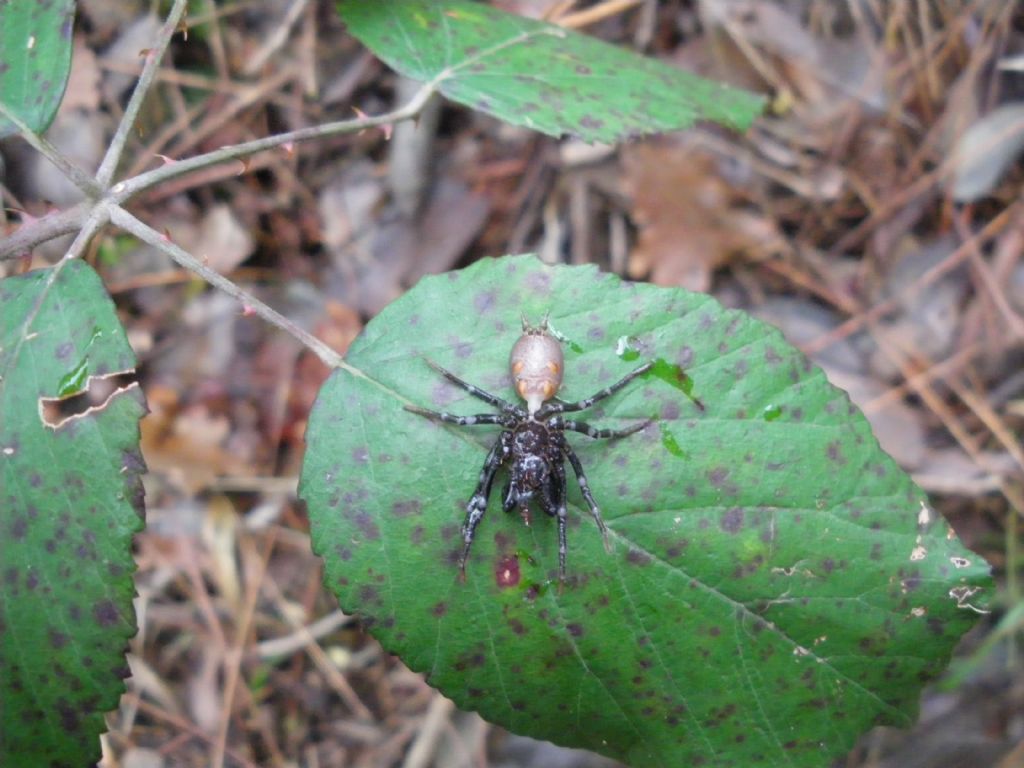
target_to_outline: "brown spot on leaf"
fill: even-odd
[[[827,450],[827,454],[830,461],[840,465],[845,465],[847,461],[842,451],[841,442],[837,440],[829,443]]]
[[[536,294],[546,296],[550,294],[551,290],[551,276],[547,272],[537,271],[533,271],[527,276],[526,281],[528,290]]]
[[[418,515],[422,513],[422,505],[420,501],[416,499],[397,501],[392,505],[392,512],[396,517],[403,518],[414,515]]]
[[[732,534],[736,534],[742,530],[744,521],[744,510],[738,507],[733,507],[726,511],[721,517],[720,526],[723,531]]]
[[[379,527],[369,514],[365,512],[361,512],[356,515],[354,521],[367,540],[377,540],[381,537]]]
[[[493,537],[497,551],[503,553],[508,551],[512,544],[511,537],[506,533],[502,531],[496,531]]]
[[[55,649],[60,649],[66,646],[70,639],[68,635],[52,628],[49,632],[49,642],[51,647]]]
[[[475,309],[478,314],[485,314],[495,306],[496,300],[496,295],[494,291],[487,291],[476,294],[473,301]]]
[[[67,732],[73,732],[78,730],[80,722],[79,714],[66,699],[61,699],[56,703],[56,708],[59,714],[62,728]]]
[[[651,561],[651,557],[646,553],[640,550],[631,547],[626,554],[626,559],[630,564],[640,566],[647,566]]]
[[[451,336],[449,338],[449,342],[456,357],[460,359],[466,359],[472,356],[473,351],[473,347],[471,343],[467,341],[458,339],[457,337]]]
[[[461,656],[455,663],[455,668],[460,671],[472,668],[479,668],[484,666],[486,662],[486,657],[482,651],[475,652]]]
[[[728,477],[729,471],[726,467],[719,466],[708,471],[707,476],[710,483],[716,487],[721,487]]]
[[[666,549],[666,557],[669,559],[673,559],[679,557],[688,545],[688,540],[684,538],[677,541]]]
[[[108,627],[113,626],[119,621],[119,613],[115,604],[109,600],[104,600],[95,604],[93,608],[93,616],[97,624],[103,627]]]

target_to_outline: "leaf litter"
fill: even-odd
[[[990,286],[1016,290],[1020,248],[1013,248],[1018,167],[986,180],[964,220],[973,240],[952,229],[947,205],[951,114],[979,114],[974,93],[986,94],[981,116],[1012,100],[1012,73],[984,65],[1019,44],[1008,6],[927,8],[927,15],[853,16],[835,4],[744,3],[748,21],[720,16],[721,2],[675,12],[611,14],[586,31],[623,45],[646,38],[657,57],[695,61],[699,71],[778,93],[775,113],[742,139],[702,127],[684,137],[636,143],[584,163],[562,163],[550,140],[448,107],[431,177],[460,185],[488,203],[487,215],[458,217],[465,197],[454,196],[409,224],[396,268],[378,273],[373,266],[388,248],[362,249],[360,240],[394,220],[383,191],[348,240],[328,237],[337,210],[319,204],[339,177],[338,152],[382,179],[382,134],[297,147],[294,154],[253,158],[245,175],[179,184],[147,204],[153,217],[175,215],[174,237],[198,237],[214,191],[254,238],[255,250],[228,266],[234,279],[268,292],[284,311],[343,351],[381,300],[364,303],[354,273],[369,294],[397,296],[426,270],[439,271],[499,253],[531,250],[667,285],[704,285],[727,306],[754,310],[783,296],[791,302],[797,339],[824,367],[839,348],[837,371],[858,381],[866,413],[881,434],[897,419],[904,445],[897,453],[967,543],[997,562],[1014,503],[1015,437],[1022,425],[1021,341],[1005,333],[1006,318]],[[140,662],[108,746],[127,763],[173,743],[167,762],[206,766],[215,747],[240,764],[268,764],[314,753],[322,764],[398,762],[429,734],[437,760],[454,767],[484,748],[523,764],[548,763],[551,746],[500,735],[476,718],[450,712],[431,726],[437,694],[381,648],[351,619],[322,632],[314,622],[336,609],[320,585],[320,562],[309,553],[305,516],[292,501],[308,405],[327,370],[247,317],[217,311],[187,275],[155,263],[148,273],[126,274],[115,286],[132,342],[143,354],[142,384],[156,413],[148,427],[150,530],[138,536],[141,631],[132,648]],[[343,97],[331,108],[341,120],[352,103],[371,115],[388,107],[382,74],[334,19],[308,14],[278,54],[291,62],[276,82],[264,72],[255,99],[240,99],[242,51],[264,47],[275,18],[233,13],[204,22],[209,34],[180,42],[165,90],[169,100],[151,99],[147,123],[162,126],[193,98],[203,105],[166,134],[151,129],[132,137],[136,164],[146,165],[172,145],[174,157],[246,139],[253,127],[280,119],[293,126],[324,118],[289,92],[315,82]],[[969,644],[953,692],[925,694],[920,724],[912,731],[872,731],[850,755],[848,765],[957,765],[968,759],[994,764],[1008,754],[1021,721],[1020,664],[1008,669],[992,655],[972,657]],[[80,11],[94,23],[75,35],[112,72],[102,55],[113,34],[93,2]],[[11,191],[29,215],[42,216],[56,196],[30,187],[24,174],[8,172]],[[215,515],[212,497],[229,500],[237,537],[227,549],[201,530]],[[291,636],[296,622],[314,632],[285,660],[254,655],[255,643]],[[672,422],[651,437],[673,462],[688,462],[686,437]],[[450,530],[410,529],[410,537],[456,536],[462,485],[447,477],[441,495],[453,504]],[[954,62],[970,62],[983,75],[973,92],[953,89]],[[212,712],[231,713],[233,725],[222,738],[200,735]],[[678,537],[660,544],[668,558],[696,558],[694,542]],[[122,252],[111,237],[100,244],[100,268],[113,270]],[[731,513],[707,525],[760,531],[757,521]],[[753,35],[765,13],[794,35]],[[541,559],[515,556],[521,582],[535,577]],[[418,236],[428,224],[452,245],[438,252]],[[103,131],[102,113],[83,101],[78,120]],[[768,425],[787,416],[771,397],[759,407]],[[731,479],[708,466],[703,482],[726,493]],[[247,685],[230,693],[212,670],[241,675]],[[26,153],[4,145],[9,172],[26,167]],[[299,48],[311,39],[323,67],[317,71]],[[559,752],[567,764],[592,765],[597,758]],[[600,477],[628,453],[614,453],[593,472]],[[823,563],[778,566],[795,574],[827,567]],[[202,80],[206,55],[224,81]],[[908,253],[939,253],[904,270]],[[575,372],[583,382],[602,371],[593,363]],[[965,25],[980,32],[972,45],[956,32]],[[234,583],[248,614],[234,614]],[[198,312],[199,323],[181,322],[185,307]],[[950,597],[969,607],[974,596],[961,591]],[[631,548],[624,555],[643,563],[646,553]],[[817,654],[814,638],[794,648]],[[852,47],[852,58],[821,54]],[[1019,290],[1007,304],[1020,313]]]

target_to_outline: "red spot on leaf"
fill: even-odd
[[[518,559],[514,556],[505,556],[498,560],[495,570],[495,577],[497,585],[502,588],[514,587],[520,583],[521,575]]]

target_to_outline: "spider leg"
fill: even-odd
[[[557,423],[564,429],[575,431],[585,434],[592,438],[601,438],[608,439],[625,437],[641,430],[653,422],[649,420],[621,429],[596,428],[585,422],[572,420],[563,420],[559,419]]]
[[[511,495],[511,477],[504,484],[502,492],[502,506],[503,512],[507,513],[513,510],[515,506],[515,501]]]
[[[464,544],[463,550],[459,560],[461,579],[465,581],[465,567],[476,529],[486,510],[495,474],[504,460],[506,453],[506,441],[500,438],[492,448],[486,458],[475,490],[473,495],[466,505],[466,515],[462,529]]]
[[[566,504],[567,488],[566,474],[564,464],[561,460],[553,462],[552,493],[555,497],[555,516],[557,517],[559,545],[559,585],[564,584],[566,575],[567,541],[567,508]]]
[[[598,507],[589,488],[589,484],[579,458],[568,444],[564,442],[562,450],[573,466],[581,492],[601,533],[605,550],[610,554],[613,550],[606,526],[602,518]]]
[[[576,402],[568,403],[562,401],[550,402],[543,406],[538,413],[538,417],[543,417],[547,415],[566,412],[580,411],[590,407],[595,403],[613,394],[621,389],[634,379],[646,372],[652,367],[654,363],[648,362],[629,373],[615,383],[601,390],[589,397]]]
[[[412,405],[405,405],[404,409],[431,419],[461,426],[484,425],[506,425],[507,419],[506,414],[484,414],[461,416],[427,409]]]
[[[478,398],[496,407],[506,411],[513,411],[517,409],[514,405],[503,399],[486,391],[481,388],[467,382],[456,375],[431,360],[424,358],[428,365],[451,382]]]

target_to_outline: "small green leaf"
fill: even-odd
[[[514,731],[604,753],[639,766],[726,765],[822,766],[848,751],[859,734],[877,724],[909,725],[915,716],[920,688],[942,671],[956,642],[982,611],[992,587],[985,561],[962,546],[906,475],[880,450],[863,415],[773,328],[701,294],[622,282],[593,268],[547,267],[530,256],[482,261],[460,272],[425,279],[371,322],[321,392],[309,423],[300,492],[309,507],[314,548],[325,559],[325,579],[345,611],[358,614],[385,646],[455,701]],[[501,473],[475,539],[463,585],[457,567],[465,508],[498,427],[440,425],[402,408],[408,404],[469,415],[493,410],[440,378],[426,358],[511,401],[507,355],[520,333],[520,313],[535,321],[547,313],[566,350],[564,400],[584,398],[638,365],[620,358],[624,335],[645,360],[664,360],[664,377],[648,374],[580,416],[596,426],[620,427],[655,418],[646,430],[613,442],[569,433],[611,533],[615,552],[608,554],[575,484],[570,481],[569,580],[562,592],[557,587],[557,533],[553,519],[537,512],[530,527],[500,509]],[[680,369],[688,378],[690,391],[680,391]]]
[[[142,528],[142,495],[138,421],[145,408],[140,391],[135,385],[56,427],[44,421],[41,400],[54,398],[87,358],[91,376],[131,370],[136,364],[112,303],[94,270],[78,260],[0,281],[0,531],[0,695],[4,719],[0,734],[0,766],[78,766],[94,764],[100,757],[99,735],[105,730],[103,713],[116,708],[126,670],[127,639],[134,635],[132,534]]]
[[[391,0],[385,3],[370,3],[363,0],[342,0],[337,7],[351,32],[393,69],[416,80],[433,81],[441,92],[453,100],[506,121],[551,135],[573,134],[589,142],[613,142],[634,136],[681,129],[699,120],[711,120],[744,131],[763,108],[764,98],[705,79],[658,61],[551,24],[507,14],[485,4],[452,0]]]
[[[52,122],[64,93],[70,69],[74,0],[42,0],[36,3],[25,0],[0,0],[0,102],[37,133],[43,132]],[[0,138],[19,132],[15,125],[0,115]]]
[[[85,388],[89,375],[88,357],[86,355],[80,362],[66,374],[62,378],[59,384],[57,394],[58,398],[65,398],[82,392]]]

